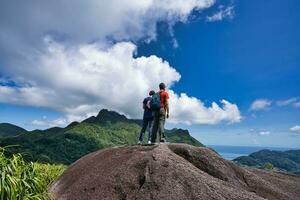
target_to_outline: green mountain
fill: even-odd
[[[277,151],[266,150],[262,150],[257,152],[253,153],[248,156],[242,156],[235,159],[233,160],[236,162],[243,165],[252,166],[260,168],[263,168],[271,164],[271,166],[280,170],[298,174],[300,174],[300,150]]]
[[[197,140],[190,135],[188,130],[181,129],[177,129],[175,128],[173,129],[164,131],[168,139],[168,141],[175,143],[184,143],[189,144],[195,146],[203,146],[203,144],[202,144]]]
[[[121,115],[116,112],[105,110],[101,110],[98,115],[89,118],[81,122],[73,122],[64,128],[55,127],[44,130],[37,130],[26,132],[14,137],[10,137],[0,138],[0,146],[19,145],[8,149],[9,154],[16,153],[22,153],[27,160],[44,162],[69,164],[75,161],[81,157],[91,152],[108,147],[128,145],[136,144],[138,135],[141,129],[140,125],[141,121],[128,119],[123,115]],[[190,144],[196,146],[204,146],[191,136],[187,130],[177,129],[173,129],[171,130],[166,130],[166,137],[169,142],[184,143]]]
[[[28,132],[24,129],[19,127],[12,124],[6,123],[0,123],[0,137],[7,137],[14,136],[24,133]]]

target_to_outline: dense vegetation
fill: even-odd
[[[135,144],[135,138],[139,129],[138,125],[133,124],[131,125],[125,124],[121,122],[114,124],[109,128],[95,124],[91,124],[83,122],[75,126],[64,129],[57,132],[34,132],[23,134],[17,137],[6,138],[0,139],[0,146],[15,145],[19,145],[9,149],[9,154],[18,153],[22,153],[26,160],[35,161],[46,163],[55,163],[70,164],[86,154],[103,148],[128,144]]]
[[[26,130],[17,126],[11,124],[5,123],[0,123],[0,137],[3,136],[1,137],[6,137],[15,136],[23,133],[27,131]]]
[[[264,150],[263,150],[253,153],[248,156],[242,156],[235,159],[233,160],[243,165],[252,166],[262,168],[266,168],[266,165],[269,169],[272,164],[272,168],[297,174],[300,174],[300,150],[278,151]]]
[[[33,199],[35,200],[44,199],[48,196],[47,189],[48,185],[60,175],[64,170],[64,165],[54,165],[37,163],[29,162],[25,162],[21,154],[14,154],[9,158],[5,157],[4,152],[4,148],[0,148],[0,200],[18,200]]]
[[[188,131],[189,130],[177,129],[173,128],[175,129],[167,130],[166,131],[166,137],[167,137],[169,142],[178,143],[183,143],[190,144],[194,146],[198,146],[200,147],[204,145],[190,135]]]
[[[101,110],[99,114],[95,117],[91,117],[80,123],[74,122],[64,128],[55,127],[43,131],[39,130],[24,133],[15,137],[7,137],[0,139],[0,146],[17,145],[16,147],[9,149],[8,154],[22,153],[25,159],[29,161],[35,161],[45,163],[60,163],[68,165],[83,156],[89,153],[103,148],[115,146],[131,145],[136,144],[138,135],[140,130],[140,121],[127,119],[126,117],[115,112],[105,110]],[[166,131],[167,138],[169,142],[178,142],[191,144],[197,146],[202,146],[202,144],[190,136],[187,130],[177,129]]]

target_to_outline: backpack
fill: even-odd
[[[147,106],[145,107],[151,110],[151,105],[150,105],[152,97],[151,99],[147,101],[145,106]]]
[[[158,92],[159,93],[154,93],[156,94],[152,95],[152,98],[150,102],[150,109],[154,111],[156,111],[160,110],[161,106],[160,97],[160,93]]]

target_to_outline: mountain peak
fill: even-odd
[[[111,123],[122,122],[129,122],[130,120],[125,117],[127,116],[122,115],[117,112],[108,110],[106,109],[102,109],[95,118],[95,116],[90,117],[83,121],[83,122],[92,123],[96,123],[105,124],[109,122]]]
[[[101,109],[96,118],[98,118],[98,119],[106,121],[107,120],[113,120],[124,121],[128,120],[125,115],[122,115],[115,111],[111,111],[106,109]]]
[[[236,165],[232,162],[224,159],[216,153],[208,148],[200,147],[201,148],[183,144],[161,144],[153,146],[137,146],[113,148],[95,152],[81,158],[65,171],[63,175],[50,187],[50,191],[53,195],[54,199],[112,199],[155,199],[177,200],[186,199],[230,199],[234,200],[247,199],[257,200],[270,199],[276,200],[293,199],[300,196],[300,177],[286,174],[249,168],[243,168]]]

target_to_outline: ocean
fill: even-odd
[[[264,149],[274,150],[281,151],[291,150],[293,148],[288,148],[270,147],[262,147],[244,146],[232,146],[214,145],[206,145],[211,148],[212,148],[216,151],[224,158],[228,160],[232,160],[240,156],[246,156],[257,151]]]

